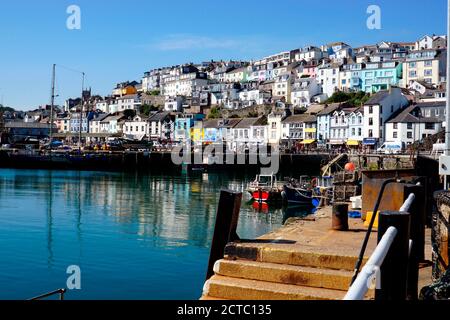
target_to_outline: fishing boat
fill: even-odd
[[[290,179],[283,187],[282,197],[285,202],[290,203],[305,205],[312,205],[314,200],[313,193],[313,186],[310,179],[306,177],[301,177],[300,180]]]
[[[275,175],[257,175],[255,180],[249,184],[248,191],[251,195],[253,200],[259,202],[266,202],[281,201],[282,197],[283,185],[277,182],[277,179]]]
[[[284,201],[288,203],[299,205],[312,205],[315,207],[319,207],[321,203],[321,200],[330,199],[330,190],[332,190],[332,177],[327,177],[311,178],[307,176],[302,176],[299,180],[293,179],[289,179],[287,183],[283,187],[283,191],[282,196]]]

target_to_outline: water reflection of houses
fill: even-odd
[[[242,192],[246,186],[244,181],[235,181],[224,175],[206,175],[195,177],[183,177],[147,176],[127,174],[106,173],[52,172],[50,180],[47,174],[37,175],[15,176],[16,189],[25,188],[42,189],[42,194],[49,207],[48,226],[58,222],[67,211],[80,240],[83,232],[82,225],[95,221],[102,223],[104,215],[123,234],[137,234],[141,239],[155,247],[192,246],[207,248],[210,243],[214,227],[220,187],[230,188]],[[259,234],[259,226],[262,222],[268,225],[260,234],[270,230],[270,226],[280,221],[279,213],[265,215],[249,211],[245,206],[240,221],[240,228],[255,230]]]

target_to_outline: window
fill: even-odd
[[[277,125],[276,122],[272,122],[272,129],[276,129]]]
[[[373,114],[373,106],[369,106],[369,114]]]
[[[371,138],[373,137],[373,130],[370,129],[368,133],[370,139]]]
[[[398,138],[398,133],[397,132],[393,132],[393,138]]]
[[[428,130],[434,130],[435,128],[435,124],[433,123],[425,123],[425,129]]]
[[[416,62],[410,62],[409,65],[410,68],[416,68]]]
[[[424,75],[427,76],[432,76],[433,74],[433,70],[431,69],[427,69],[424,71]]]
[[[424,64],[425,67],[432,67],[432,61],[425,61]]]
[[[360,128],[358,128],[358,135],[359,137],[362,136],[362,129]]]
[[[369,125],[372,126],[373,124],[373,118],[369,118]]]
[[[408,139],[412,139],[412,132],[408,131],[410,132],[407,132],[407,137]]]
[[[393,129],[398,129],[398,123],[394,123],[393,125]]]
[[[407,123],[407,129],[409,130],[413,129],[413,124],[411,123]]]

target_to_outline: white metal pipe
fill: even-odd
[[[363,300],[366,294],[369,289],[369,282],[373,276],[375,274],[379,271],[383,263],[385,258],[388,253],[393,242],[398,232],[395,227],[390,227],[386,232],[377,246],[375,250],[351,287],[344,298],[344,300]]]
[[[406,200],[402,206],[399,211],[402,212],[408,212],[412,204],[415,199],[415,195],[414,194],[410,194],[408,198]]]

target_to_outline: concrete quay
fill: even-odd
[[[331,207],[326,207],[313,216],[303,219],[290,219],[286,225],[253,241],[242,241],[231,243],[226,247],[224,259],[217,261],[214,268],[215,275],[204,284],[203,300],[218,299],[241,300],[342,300],[350,285],[356,260],[367,229],[361,219],[349,219],[349,232],[331,230]],[[421,269],[419,288],[431,282],[431,269],[427,264],[425,268]],[[375,229],[372,234],[367,248],[365,262],[377,246],[377,235]],[[431,247],[428,240],[426,257],[430,257]],[[373,299],[374,291],[370,291],[365,299]]]

